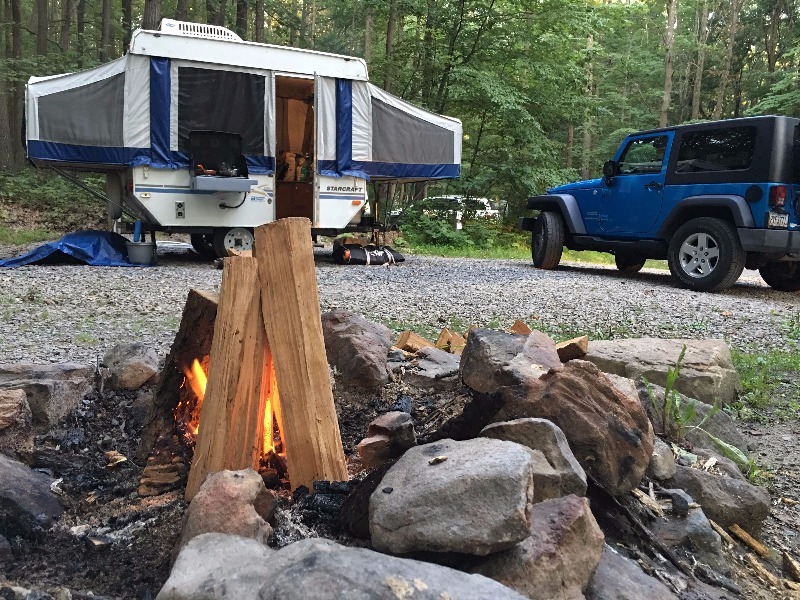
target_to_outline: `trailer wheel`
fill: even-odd
[[[216,253],[213,244],[213,236],[210,234],[190,234],[190,241],[193,248],[197,254],[206,259],[212,259],[216,257]]]
[[[254,243],[254,238],[253,231],[246,228],[237,227],[228,229],[223,228],[214,230],[213,245],[214,252],[218,258],[223,258],[229,256],[228,249],[240,251],[252,250]]]

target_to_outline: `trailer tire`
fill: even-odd
[[[229,256],[228,249],[243,251],[252,250],[254,243],[254,235],[252,230],[248,228],[237,227],[227,229],[223,228],[215,229],[213,236],[213,248],[215,253],[218,258],[224,258]]]

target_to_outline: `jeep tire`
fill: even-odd
[[[638,273],[643,267],[646,261],[646,259],[633,254],[621,253],[617,253],[615,256],[615,263],[618,270],[623,273],[632,274]]]
[[[793,292],[800,291],[800,262],[788,261],[770,262],[760,268],[759,273],[766,283],[775,290],[787,292]]]
[[[565,235],[564,228],[564,223],[559,213],[551,211],[542,211],[535,222],[532,234],[532,259],[535,267],[543,269],[553,269],[557,267],[562,255]]]
[[[695,291],[714,292],[724,290],[732,286],[742,273],[746,259],[746,254],[741,245],[735,228],[727,221],[718,218],[700,217],[688,221],[675,232],[670,240],[668,252],[668,263],[671,274],[684,286]]]

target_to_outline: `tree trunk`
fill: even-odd
[[[781,15],[785,9],[784,0],[775,0],[770,11],[769,20],[765,27],[765,39],[764,39],[768,73],[774,73],[776,67],[777,57],[777,51],[779,32],[779,23]]]
[[[307,38],[308,16],[307,4],[307,0],[302,0],[301,11],[300,23],[299,38],[299,43],[300,47],[306,47]]]
[[[123,38],[123,48],[126,52],[131,39],[132,33],[132,0],[122,0],[122,16]]]
[[[84,65],[84,59],[86,46],[85,41],[86,13],[86,0],[77,0],[76,13],[76,19],[77,41],[78,48],[77,51],[79,63],[81,67]]]
[[[175,16],[175,20],[186,21],[187,19],[189,4],[189,0],[178,0],[176,8]]]
[[[389,10],[386,33],[385,54],[385,62],[383,88],[387,91],[390,91],[392,81],[393,69],[393,63],[394,43],[397,8],[397,0],[390,0]]]
[[[143,29],[157,30],[161,19],[161,0],[145,0],[145,5],[142,26]]]
[[[248,0],[236,0],[236,19],[235,32],[243,39],[247,39],[248,9]]]
[[[699,119],[700,111],[700,103],[702,88],[702,81],[704,73],[704,67],[706,52],[706,45],[708,37],[708,4],[707,0],[703,0],[701,8],[699,28],[699,32],[696,70],[694,82],[692,101],[691,119],[695,120]]]
[[[445,67],[439,82],[436,100],[436,111],[440,113],[444,113],[448,93],[449,77],[452,70],[455,65],[456,53],[456,45],[464,24],[465,10],[465,0],[459,0],[458,4],[457,15],[451,28],[448,45],[448,49]]]
[[[0,116],[0,172],[11,172],[15,170],[15,155],[13,147],[15,143],[16,136],[13,133],[14,125],[11,120],[10,107],[13,101],[12,96],[9,92],[5,77],[0,77],[0,106],[7,115]]]
[[[736,34],[738,26],[739,14],[742,0],[731,0],[731,17],[728,41],[727,50],[719,85],[717,92],[716,101],[712,116],[715,121],[721,118],[728,81],[730,77],[731,66]]]
[[[226,6],[227,0],[219,0],[218,10],[214,24],[220,26],[226,26]]]
[[[256,0],[255,5],[255,25],[254,23],[255,30],[254,41],[261,43],[265,42],[264,29],[264,0]]]
[[[667,21],[664,41],[666,49],[665,62],[665,74],[663,94],[659,122],[659,126],[664,127],[667,125],[672,91],[672,83],[674,63],[674,50],[675,32],[677,24],[677,0],[667,0]]]
[[[364,44],[363,56],[368,65],[371,59],[372,36],[372,32],[374,25],[374,9],[370,3],[365,8],[365,21]]]
[[[291,13],[289,23],[289,46],[296,46],[297,34],[296,30],[297,8],[297,0],[291,0]]]
[[[591,106],[594,89],[593,64],[592,52],[593,50],[593,35],[587,37],[587,53],[586,84],[585,89],[586,107],[584,113],[583,134],[581,164],[581,178],[588,179],[591,171],[592,127],[592,110]]]
[[[434,44],[433,35],[435,24],[435,0],[427,0],[427,6],[423,44],[422,71],[422,80],[421,84],[423,104],[429,105],[432,96],[433,84],[433,60]]]
[[[110,60],[111,54],[111,26],[112,4],[112,0],[102,0],[101,19],[101,35],[99,51],[99,57],[101,62],[106,62]]]
[[[315,45],[316,29],[317,8],[317,4],[316,0],[312,0],[310,16],[310,30],[309,39],[310,41],[309,46],[313,49]]]
[[[575,131],[574,124],[570,122],[568,126],[568,133],[567,142],[565,150],[565,164],[566,168],[571,169],[573,166],[573,157],[574,139],[574,135]]]
[[[74,8],[73,0],[62,0],[62,6],[61,25],[59,39],[59,43],[62,53],[67,53],[69,50],[72,13]]]
[[[48,0],[37,0],[36,7],[37,7],[36,50],[37,55],[45,55],[48,51],[49,15],[49,5]]]

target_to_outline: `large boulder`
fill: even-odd
[[[706,516],[726,529],[735,523],[756,537],[763,523],[770,511],[770,495],[766,490],[755,486],[742,479],[714,474],[698,469],[679,465],[673,478],[663,483],[664,487],[680,488],[686,491],[702,508]]]
[[[561,369],[562,365],[554,341],[541,331],[534,331],[527,336],[507,333],[495,330],[478,328],[470,331],[460,361],[461,378],[466,385],[477,392],[492,393],[505,386],[534,381],[551,369]]]
[[[130,343],[122,343],[115,346],[104,355],[103,362],[109,370],[108,376],[107,387],[114,390],[137,390],[153,378],[158,373],[158,357],[154,350],[139,341]]]
[[[195,537],[205,533],[222,533],[250,538],[265,545],[273,530],[267,521],[271,516],[270,510],[274,510],[274,494],[266,489],[261,476],[251,469],[237,471],[225,470],[208,475],[192,500],[187,511],[182,536],[176,548],[177,552]]]
[[[686,517],[670,517],[663,519],[657,519],[650,525],[650,529],[653,533],[654,537],[667,547],[705,564],[726,576],[730,574],[730,567],[725,557],[720,536],[714,531],[702,510],[698,508],[690,508]]]
[[[61,514],[63,510],[58,500],[51,490],[52,479],[43,474],[33,471],[25,465],[0,454],[0,535],[34,538],[39,537]]]
[[[511,588],[532,600],[579,600],[600,560],[604,544],[604,536],[592,514],[587,499],[572,495],[536,504],[532,507],[530,537],[513,548],[487,556],[474,570]]]
[[[412,364],[406,371],[403,377],[403,381],[414,387],[439,391],[444,391],[452,389],[458,386],[460,382],[459,377],[460,357],[435,347],[426,347],[419,350]]]
[[[388,471],[370,499],[370,531],[374,548],[383,552],[399,554],[415,551],[454,552],[483,555],[511,547],[529,536],[530,512],[533,495],[532,460],[529,450],[515,443],[481,438],[460,442],[447,439],[410,449]]]
[[[709,404],[725,405],[735,400],[742,389],[739,377],[733,365],[728,345],[722,340],[659,339],[652,338],[593,341],[585,359],[595,364],[603,371],[637,380],[644,378],[650,382],[662,386],[666,385],[668,370],[674,367],[684,344],[687,349],[675,388],[683,394]]]
[[[587,485],[585,472],[576,459],[562,430],[548,419],[527,418],[491,424],[481,431],[481,436],[515,442],[543,454],[554,473],[556,480],[555,486],[558,491],[558,496],[565,496],[571,494],[582,496],[586,495]],[[534,493],[538,500],[539,492],[535,477]]]
[[[395,600],[402,598],[429,600],[455,599],[478,600],[489,598],[501,600],[522,600],[522,596],[507,587],[480,575],[468,574],[435,564],[383,555],[368,549],[346,547],[329,540],[313,538],[298,541],[274,552],[250,540],[215,534],[206,534],[195,539],[181,552],[169,578],[157,596],[157,600],[181,600],[234,598],[238,600],[259,600],[265,598],[279,598],[283,600],[326,600],[332,598]]]
[[[523,385],[504,388],[501,392],[503,406],[492,419],[497,422],[529,417],[549,419],[563,431],[576,458],[587,474],[592,477],[609,492],[616,495],[627,493],[639,484],[650,461],[654,442],[652,426],[638,399],[621,393],[593,364],[580,360],[571,360],[559,371],[551,371],[533,385]]]
[[[391,346],[391,331],[386,327],[343,309],[335,309],[322,315],[322,324],[325,348],[330,366],[336,369],[339,382],[348,387],[367,388],[378,388],[389,382],[389,370],[387,364],[388,353]]]
[[[599,565],[592,578],[586,591],[586,600],[678,600],[677,596],[666,586],[658,580],[644,573],[638,564],[606,546],[603,551]]]
[[[32,415],[34,426],[44,429],[49,429],[56,425],[60,419],[76,407],[87,392],[92,388],[95,368],[91,366],[70,363],[38,365],[25,363],[0,364],[0,389],[21,389],[25,392]]]
[[[21,389],[12,389],[6,390],[0,389],[0,452],[12,453],[17,450],[28,451],[32,450],[33,437],[32,424],[32,413],[28,403],[26,393]]]

